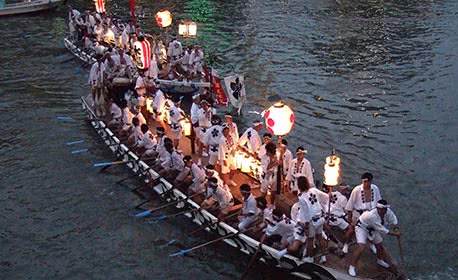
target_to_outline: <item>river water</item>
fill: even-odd
[[[322,176],[323,161],[333,147],[342,158],[342,180],[356,186],[363,171],[372,171],[374,180],[397,213],[403,233],[402,242],[408,272],[413,279],[458,279],[457,184],[458,163],[453,158],[456,154],[458,133],[455,113],[458,109],[456,93],[458,67],[457,50],[458,2],[452,0],[434,1],[329,0],[295,1],[286,0],[272,1],[216,1],[194,0],[185,2],[173,1],[144,4],[147,16],[169,4],[176,19],[189,18],[199,21],[199,41],[205,45],[215,67],[223,77],[235,73],[245,74],[248,98],[239,126],[249,124],[254,116],[246,112],[253,109],[260,111],[270,105],[266,98],[278,93],[296,112],[296,125],[288,138],[291,151],[298,145],[305,145],[318,179]],[[88,71],[65,50],[62,40],[66,30],[65,9],[56,12],[0,19],[0,206],[0,279],[80,279],[84,278],[143,279],[237,279],[244,272],[248,258],[222,244],[202,249],[191,257],[172,259],[167,255],[181,248],[175,247],[160,248],[163,242],[195,228],[183,218],[154,223],[132,219],[133,206],[143,200],[129,191],[139,183],[136,179],[128,180],[124,186],[115,182],[131,174],[126,168],[114,167],[101,174],[91,166],[93,162],[115,160],[85,121],[81,111],[79,97],[88,93],[86,83]],[[256,266],[251,274],[254,279],[275,278],[266,267]],[[119,1],[110,7],[121,16],[127,16],[127,4]],[[144,31],[159,32],[150,17],[140,21]],[[203,234],[183,241],[188,247],[212,237]],[[387,237],[387,248],[399,259],[398,245],[393,238]],[[90,1],[74,3],[79,10],[89,7]],[[89,148],[89,153],[72,155],[71,150]],[[65,142],[84,140],[80,145],[66,146]],[[57,116],[72,116],[70,121],[57,120]]]

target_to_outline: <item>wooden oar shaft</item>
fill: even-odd
[[[178,199],[180,200],[175,200],[171,202],[156,208],[149,209],[149,211],[154,212],[165,208],[176,204],[183,201],[187,200],[198,195],[200,193],[195,193],[195,194],[188,196],[184,198]]]
[[[211,226],[220,222],[222,222],[227,219],[235,216],[239,214],[240,211],[236,211],[236,212],[232,214],[225,217],[223,218],[225,219],[217,219],[217,220],[210,223],[207,223],[203,225],[197,229],[190,232],[191,233],[186,234],[186,236],[189,236],[206,229],[207,227]]]
[[[250,260],[246,269],[244,273],[241,277],[241,280],[245,280],[246,279],[251,268],[254,263],[255,263],[257,255],[258,255],[262,248],[263,242],[264,244],[265,239],[263,239],[260,243],[255,252]]]

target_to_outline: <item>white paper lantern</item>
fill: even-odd
[[[283,101],[280,101],[270,107],[265,113],[264,117],[267,130],[271,133],[278,136],[283,136],[289,133],[293,127],[294,121],[294,113],[291,108],[283,103]]]

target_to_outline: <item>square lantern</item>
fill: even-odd
[[[197,23],[189,21],[185,21],[185,22],[180,23],[178,29],[178,34],[186,38],[196,38],[197,36]]]

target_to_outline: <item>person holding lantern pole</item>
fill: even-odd
[[[276,145],[272,142],[266,144],[266,154],[262,156],[261,160],[261,164],[262,170],[260,181],[261,181],[261,196],[266,197],[266,196],[270,188],[270,201],[272,205],[274,204],[276,195],[277,188],[281,186],[277,186],[277,177],[279,161],[278,161],[276,153]]]
[[[298,192],[297,178],[301,176],[305,176],[308,180],[310,186],[314,187],[314,182],[312,169],[311,164],[305,157],[306,150],[300,145],[296,150],[296,158],[291,161],[288,168],[288,173],[286,174],[286,178],[284,183],[284,187],[288,192],[288,188],[292,193],[297,194]]]

